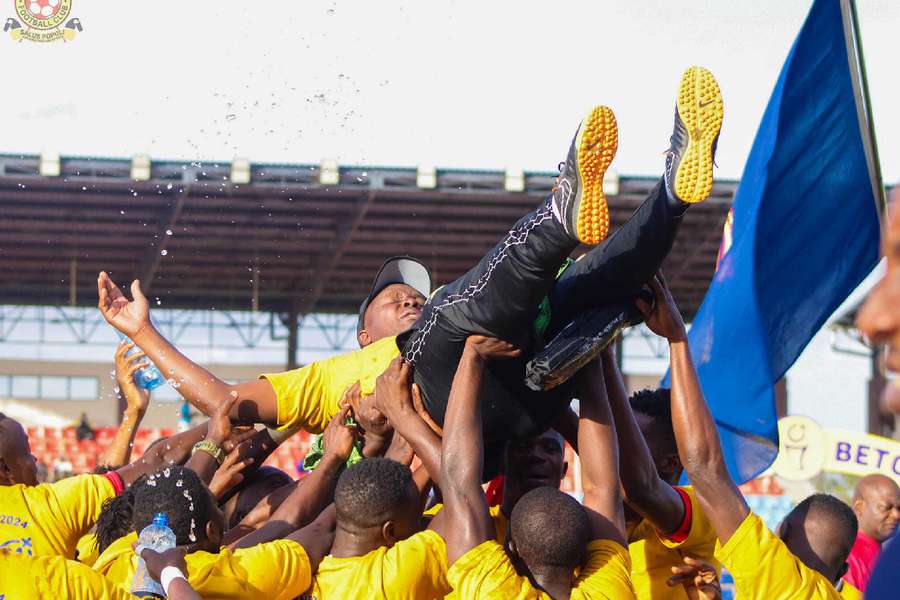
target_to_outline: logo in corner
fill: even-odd
[[[72,6],[72,0],[14,0],[16,17],[7,18],[4,25],[3,31],[9,34],[13,41],[20,42],[24,40],[35,42],[41,42],[72,41],[83,28],[79,18],[70,18]]]

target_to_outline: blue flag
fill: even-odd
[[[735,196],[731,217],[730,247],[723,247],[715,276],[690,330],[689,343],[707,401],[717,423],[730,473],[739,484],[753,478],[769,466],[777,454],[778,442],[774,387],[830,315],[875,266],[879,256],[878,180],[860,88],[852,28],[846,28],[840,0],[816,0],[785,62],[761,122]]]

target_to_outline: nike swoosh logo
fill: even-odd
[[[699,104],[699,108],[704,108],[714,103],[715,101],[716,100],[712,99],[705,102],[700,102]]]

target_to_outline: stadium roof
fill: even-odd
[[[87,305],[96,304],[96,274],[107,269],[120,286],[140,277],[151,298],[170,308],[253,309],[279,311],[355,313],[384,257],[411,253],[429,265],[436,283],[447,283],[475,264],[521,215],[535,206],[551,189],[555,173],[525,173],[523,192],[507,192],[504,171],[437,170],[433,189],[418,187],[416,168],[341,167],[337,185],[320,184],[320,165],[252,164],[249,184],[232,184],[232,163],[154,162],[141,181],[139,160],[49,157],[42,169],[40,156],[0,155],[0,304]],[[716,182],[711,198],[689,210],[664,268],[671,288],[685,313],[692,316],[700,304],[713,272],[724,222],[737,182]],[[616,194],[610,196],[612,228],[619,227],[657,182],[654,178],[620,177]]]

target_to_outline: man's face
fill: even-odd
[[[857,327],[872,343],[886,345],[885,362],[888,369],[900,373],[900,185],[892,192],[892,200],[888,216],[888,225],[885,236],[884,251],[886,257],[887,267],[884,277],[872,290],[857,316]],[[885,391],[885,408],[900,413],[900,380],[895,380]]]
[[[669,442],[662,440],[656,432],[655,419],[650,416],[635,410],[633,413],[637,424],[643,436],[655,465],[658,474],[662,480],[672,485],[676,485],[680,479],[683,468],[677,453],[677,448],[671,448]]]
[[[6,485],[24,484],[30,486],[37,485],[37,460],[31,452],[28,437],[25,431],[17,421],[6,417],[0,424],[1,431],[0,435],[7,439],[4,443],[6,450],[6,455],[2,457],[3,479]]]
[[[561,480],[565,473],[565,464],[562,438],[552,429],[538,436],[522,440],[510,440],[507,445],[506,452],[506,477],[508,482],[518,485],[522,493],[541,487],[547,486],[558,488]]]
[[[883,542],[894,534],[900,521],[900,488],[891,482],[885,482],[885,484],[876,486],[868,490],[863,497],[855,502],[853,507],[858,517],[860,529],[878,541]]]
[[[423,295],[407,284],[391,284],[378,293],[369,304],[364,315],[364,328],[358,335],[360,345],[365,346],[386,337],[397,335],[409,329],[421,316],[426,299]]]

